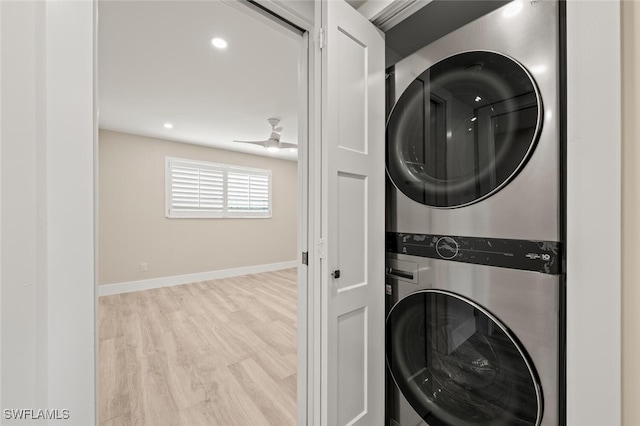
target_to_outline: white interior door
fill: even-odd
[[[323,300],[322,339],[322,425],[381,425],[384,421],[384,176],[384,36],[366,19],[343,0],[329,0],[322,3],[322,24],[326,39],[322,52],[322,108],[323,236],[326,240],[327,254],[322,267]]]

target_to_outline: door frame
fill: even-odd
[[[319,393],[314,390],[320,386],[319,357],[319,327],[320,296],[315,297],[313,282],[318,282],[320,270],[319,263],[314,261],[313,252],[309,249],[316,223],[320,223],[315,200],[319,200],[319,174],[320,168],[319,143],[311,143],[315,140],[316,118],[315,111],[320,112],[313,101],[316,97],[312,85],[320,71],[315,47],[314,23],[309,21],[283,2],[268,0],[220,0],[240,11],[259,20],[264,24],[282,31],[301,31],[298,90],[298,174],[297,276],[297,421],[299,425],[314,424],[313,415],[319,416]],[[98,103],[99,97],[97,73],[94,72],[93,87],[94,99],[94,191],[95,196],[94,225],[94,248],[95,334],[94,338],[95,344],[95,425],[99,424],[99,390],[98,363],[99,328],[98,243],[98,191],[99,187],[98,166]],[[93,42],[94,67],[97,72],[98,50],[98,0],[91,0],[94,6],[93,24],[96,31]],[[307,252],[307,268],[303,267],[302,252]],[[315,401],[318,397],[317,407],[314,411]]]

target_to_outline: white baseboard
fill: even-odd
[[[260,273],[292,268],[297,266],[297,260],[291,261],[259,265],[230,269],[204,272],[177,276],[173,276],[111,284],[99,285],[99,296],[105,296],[133,292],[196,282]]]

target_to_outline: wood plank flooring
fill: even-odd
[[[225,426],[296,425],[297,290],[295,269],[285,270],[103,297],[99,298],[99,420],[101,426]]]

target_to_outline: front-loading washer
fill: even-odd
[[[458,262],[391,252],[395,249],[390,245],[387,261],[388,313],[386,323],[387,393],[386,426],[556,426],[562,425],[561,356],[561,274]],[[423,245],[428,249],[432,241],[419,235],[406,235],[406,240],[397,246],[402,251],[402,245]],[[549,248],[549,263],[558,262],[557,256]]]
[[[546,0],[527,2],[516,0],[446,35],[397,63],[387,74],[388,93],[394,104],[387,121],[387,232],[506,238],[557,242],[561,240],[561,193],[560,94],[559,2]]]

